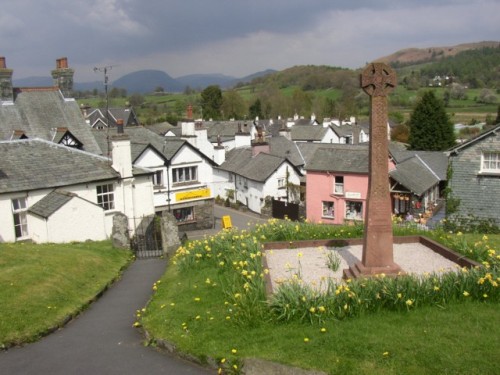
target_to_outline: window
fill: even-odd
[[[105,210],[110,210],[114,209],[114,189],[113,184],[108,184],[104,185],[100,185],[96,187],[97,193],[97,203]]]
[[[163,171],[161,170],[156,170],[153,176],[153,184],[155,188],[162,187],[163,185]]]
[[[172,177],[173,183],[198,182],[197,181],[197,166],[194,166],[190,167],[176,168],[172,169]]]
[[[334,202],[324,201],[322,203],[323,208],[323,212],[322,216],[325,217],[330,218],[334,218]]]
[[[16,199],[12,199],[12,208],[14,223],[14,227],[16,239],[24,238],[28,236],[27,219],[27,211],[26,198],[18,198]]]
[[[173,209],[173,214],[177,221],[177,222],[181,223],[183,222],[194,221],[194,208],[192,207],[187,207],[185,208]]]
[[[285,182],[285,178],[278,178],[278,188],[284,188],[286,187]]]
[[[343,194],[344,192],[344,177],[342,176],[336,176],[335,179],[334,194]]]
[[[482,166],[481,171],[494,172],[500,173],[500,152],[483,152],[482,157]]]
[[[346,201],[346,214],[345,218],[347,219],[354,220],[363,220],[363,204],[362,202],[352,201]]]

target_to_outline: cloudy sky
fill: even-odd
[[[310,64],[358,68],[370,61],[408,47],[434,47],[489,40],[500,41],[500,0],[224,0],[3,0],[0,15],[0,55],[6,58],[7,67],[14,70],[14,79],[35,76],[49,76],[57,58],[67,56],[71,67],[75,69],[75,82],[100,80],[93,67],[114,66],[109,72],[111,81],[133,71],[144,69],[159,69],[174,77],[197,73],[218,73],[240,77],[270,68],[279,70],[296,65]]]

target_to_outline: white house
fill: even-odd
[[[133,164],[139,167],[146,168],[154,172],[152,176],[154,206],[155,212],[170,211],[177,218],[180,229],[185,230],[204,229],[213,227],[213,205],[214,201],[213,178],[213,167],[217,164],[185,140],[175,137],[163,137],[142,126],[123,128],[131,140],[131,156]],[[101,148],[107,147],[107,139],[108,133],[103,131],[93,131],[94,136]],[[117,130],[113,128],[109,134],[115,134]]]
[[[131,237],[144,217],[154,215],[152,175],[152,171],[132,166],[130,155],[130,142],[125,135],[118,135],[112,139],[112,160],[86,152],[39,139],[29,139],[0,142],[0,242],[11,242],[25,240],[31,240],[38,243],[49,242],[58,243],[62,242],[92,240],[102,240],[110,237],[113,225],[113,216],[117,213],[123,213],[128,219],[128,229]]]
[[[232,202],[240,202],[256,213],[260,213],[267,197],[271,197],[278,200],[291,201],[300,199],[293,196],[290,186],[300,186],[300,171],[286,158],[269,154],[269,144],[265,142],[254,142],[251,147],[236,148],[228,153],[225,162],[214,169],[214,182],[215,194],[224,199],[229,197]]]

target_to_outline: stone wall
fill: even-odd
[[[191,202],[185,205],[194,207],[194,213],[195,221],[191,222],[183,223],[178,223],[179,232],[184,232],[196,230],[210,229],[214,227],[214,199],[209,199],[207,200]],[[171,208],[173,209],[177,208],[181,206],[176,206]]]

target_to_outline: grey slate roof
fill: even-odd
[[[97,154],[100,150],[95,140],[92,136],[89,127],[85,121],[78,105],[73,99],[65,99],[58,88],[26,88],[24,89],[15,89],[15,98],[13,102],[9,104],[3,102],[0,106],[0,141],[13,139],[13,134],[21,129],[28,138],[41,138],[49,141],[53,141],[54,134],[53,129],[63,127],[68,128],[72,135],[78,139],[83,145],[83,150]]]
[[[426,191],[440,182],[441,180],[436,173],[432,172],[419,156],[415,156],[396,165],[396,169],[389,172],[389,175],[396,181],[414,193],[419,196],[423,195]]]
[[[6,142],[0,142],[0,193],[4,193],[49,188],[56,188],[78,184],[114,179],[120,178],[119,173],[112,168],[109,159],[82,151],[38,139],[28,139]]]
[[[252,158],[252,150],[249,146],[244,148],[237,148],[230,151],[226,154],[226,161],[217,168],[237,174],[248,179],[260,182],[265,182],[278,168],[282,164],[287,161],[286,159],[273,155],[262,152]]]
[[[348,173],[367,174],[369,167],[369,157],[368,148],[364,146],[334,144],[329,147],[318,147],[309,161],[306,166],[306,171],[326,171]]]
[[[325,128],[319,125],[295,125],[290,129],[291,133],[291,137],[293,141],[321,141],[326,134],[329,128]]]
[[[424,164],[436,174],[440,180],[445,181],[447,177],[448,159],[445,153],[440,151],[418,151],[406,150],[400,145],[392,143],[389,146],[390,153],[395,162],[398,166],[408,160],[416,157],[420,158],[420,162],[416,165],[420,165]],[[414,173],[418,173],[417,169]]]
[[[175,137],[165,137],[157,134],[142,126],[136,127],[128,127],[123,131],[130,137],[131,145],[132,161],[135,162],[139,156],[143,153],[148,146],[152,146],[154,148],[168,160],[170,160],[180,149],[183,145],[188,143],[186,141]],[[100,147],[103,154],[107,154],[108,143],[107,138],[117,134],[117,128],[106,130],[93,130],[92,133]]]
[[[122,108],[109,108],[108,111],[109,117],[110,127],[116,127],[117,119],[122,119],[125,126],[135,126],[139,125],[137,117],[134,110],[131,108],[126,107]],[[96,123],[101,122],[107,125],[108,117],[106,114],[106,108],[96,108],[92,109],[88,109],[86,118],[89,122],[89,125],[93,128]]]
[[[301,167],[305,164],[305,160],[303,159],[299,150],[299,146],[294,142],[289,140],[285,137],[281,136],[273,136],[266,140],[270,146],[270,154],[278,156],[283,158],[287,158],[293,165],[297,167]]]
[[[77,195],[63,190],[56,190],[53,191],[29,208],[29,212],[43,218],[48,218],[60,208]]]

